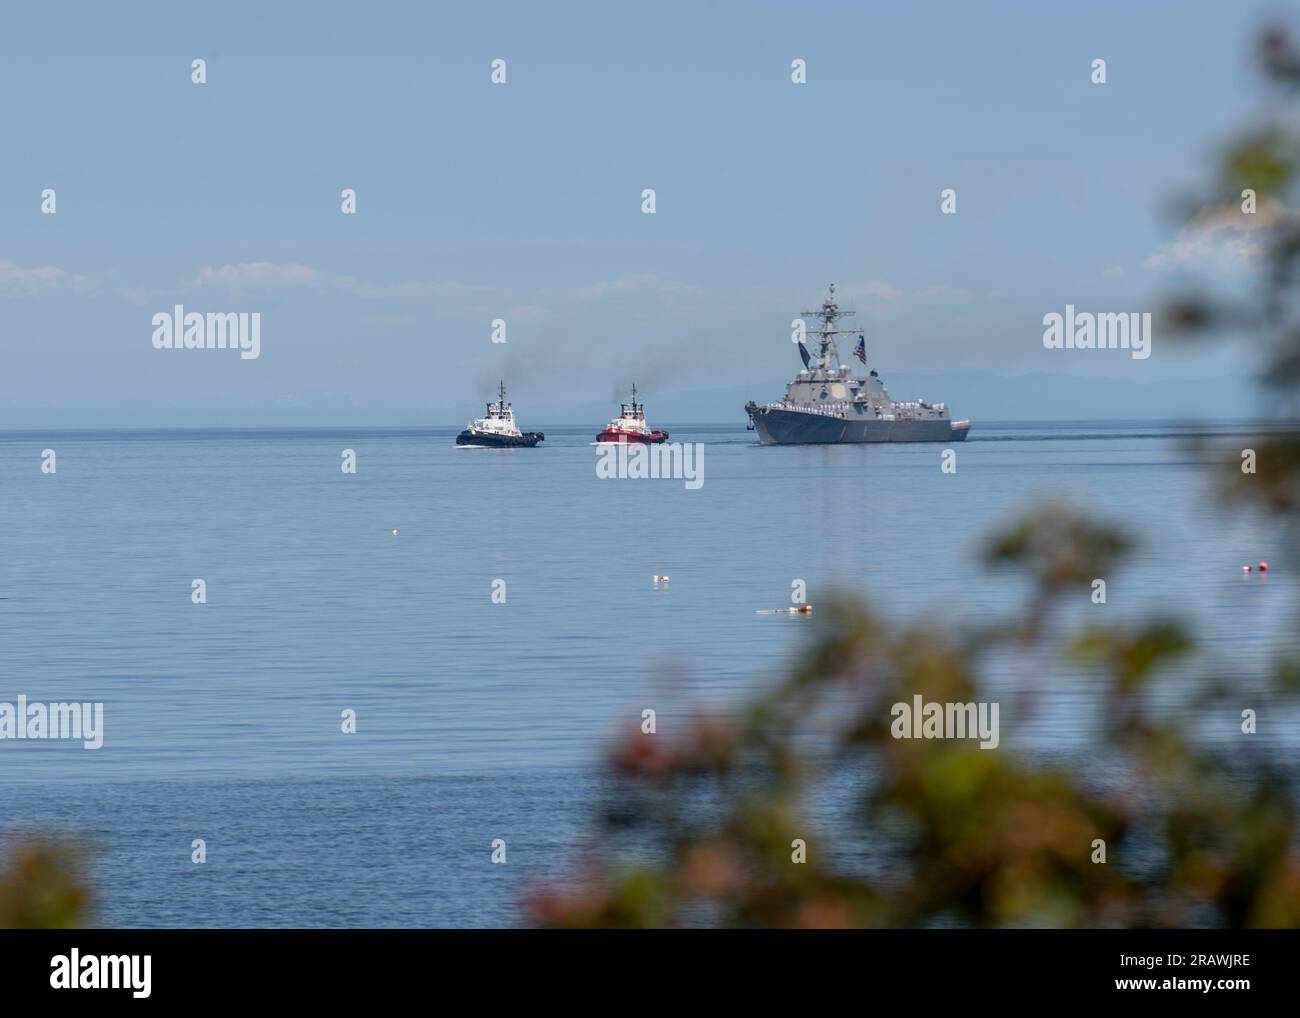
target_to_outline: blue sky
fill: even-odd
[[[1155,355],[1140,363],[1117,351],[1044,351],[1041,317],[1070,303],[1094,311],[1149,311],[1185,277],[1230,277],[1241,268],[1177,228],[1169,200],[1206,180],[1219,144],[1252,123],[1266,94],[1251,70],[1251,32],[1276,8],[1210,3],[401,4],[10,4],[0,32],[0,86],[7,98],[0,138],[0,427],[328,424],[462,424],[505,374],[517,406],[563,420],[565,409],[611,400],[633,378],[650,394],[751,385],[754,398],[775,398],[798,363],[789,340],[789,321],[835,280],[867,330],[872,362],[885,375],[1050,372],[1077,376],[1102,415],[1140,414],[1098,380],[1188,381],[1246,367],[1222,347],[1191,357],[1155,339]],[[150,345],[152,315],[182,302],[188,310],[261,312],[263,356],[251,362],[221,351],[157,351]],[[359,214],[341,214],[339,192],[356,188]],[[957,189],[957,215],[939,213],[940,191]],[[491,319],[508,321],[506,345],[489,343]],[[490,83],[492,59],[507,60],[507,85]],[[807,85],[790,83],[792,59],[807,60]],[[192,59],[207,60],[207,84],[190,83]],[[1090,62],[1107,60],[1107,84],[1090,83]],[[40,214],[43,189],[57,190],[57,214]],[[645,187],[657,190],[656,215],[639,211]]]

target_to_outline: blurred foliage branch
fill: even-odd
[[[77,842],[40,837],[13,838],[0,847],[0,928],[78,928],[87,926],[94,900],[87,876],[87,859],[85,849]]]

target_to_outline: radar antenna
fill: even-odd
[[[819,340],[817,363],[820,368],[834,371],[841,362],[834,337],[842,335],[863,339],[865,334],[863,329],[839,329],[834,326],[839,319],[854,315],[855,312],[840,309],[834,298],[835,284],[829,285],[829,295],[822,305],[820,309],[805,310],[800,314],[810,317],[818,317],[822,319],[822,326],[818,332]]]

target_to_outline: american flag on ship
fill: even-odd
[[[866,359],[865,338],[862,337],[853,352],[856,357],[865,365]]]

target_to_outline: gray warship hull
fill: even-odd
[[[884,420],[833,416],[820,412],[750,405],[746,407],[762,445],[795,444],[849,444],[965,441],[970,427],[970,422],[943,419],[929,420]]]

